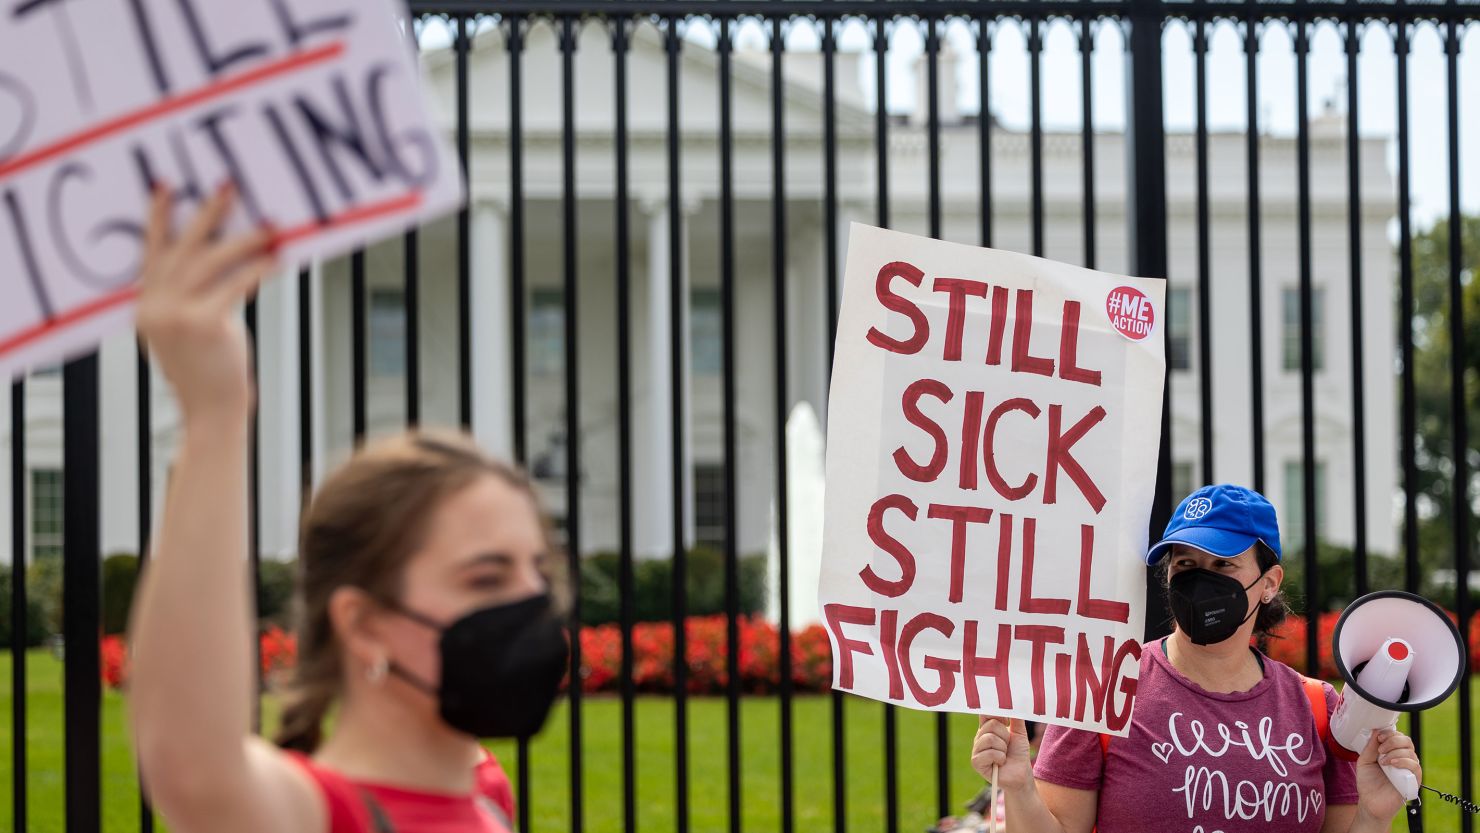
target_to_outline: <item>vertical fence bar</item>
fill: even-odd
[[[365,440],[368,427],[366,300],[366,277],[365,254],[363,249],[354,251],[350,259],[351,324],[352,356],[352,427],[355,446],[361,446]]]
[[[509,74],[510,225],[509,229],[511,340],[512,423],[514,459],[520,465],[527,463],[527,396],[526,353],[525,206],[524,202],[522,77],[525,22],[524,17],[512,16],[507,21],[506,34]],[[516,746],[517,798],[518,828],[524,831],[531,830],[533,770],[530,759],[530,743],[528,739],[519,739]]]
[[[1199,480],[1204,483],[1214,483],[1214,416],[1212,394],[1211,236],[1209,193],[1208,122],[1207,113],[1207,63],[1208,37],[1205,21],[1197,20],[1194,26],[1196,133],[1198,256],[1198,304],[1201,470]]]
[[[12,809],[13,831],[27,830],[28,791],[27,753],[27,692],[26,613],[27,609],[26,566],[26,509],[25,382],[18,380],[11,384],[10,440],[11,444],[10,472],[12,579],[11,591],[12,657],[12,744],[11,779],[13,800]]]
[[[1459,73],[1458,64],[1460,49],[1459,24],[1451,20],[1447,26],[1446,41],[1448,87],[1447,116],[1448,125],[1449,229],[1448,239],[1451,372],[1451,414],[1452,502],[1456,611],[1463,644],[1469,649],[1469,622],[1471,613],[1469,594],[1470,515],[1472,510],[1470,499],[1469,438],[1466,387],[1467,356],[1462,277],[1465,220],[1462,211],[1460,193]],[[1474,755],[1472,734],[1471,688],[1466,679],[1459,687],[1459,741],[1460,795],[1473,796]],[[1461,833],[1473,833],[1474,816],[1461,812]]]
[[[927,96],[927,118],[928,206],[930,237],[938,239],[942,237],[942,207],[940,177],[941,130],[939,108],[939,59],[940,37],[938,30],[939,21],[932,17],[926,21]],[[944,817],[949,813],[950,802],[949,759],[949,715],[938,712],[935,716],[936,748],[937,815]]]
[[[565,325],[564,330],[566,537],[571,587],[581,588],[581,490],[580,377],[577,231],[578,209],[576,184],[575,55],[578,42],[579,19],[566,16],[559,19],[559,37],[562,67],[562,203],[564,230],[563,247]],[[571,684],[569,688],[571,829],[577,833],[584,830],[583,800],[582,721],[580,671],[582,660],[580,637],[581,607],[580,592],[572,593],[570,618]]]
[[[1127,121],[1127,157],[1130,198],[1128,231],[1132,273],[1144,277],[1167,278],[1166,192],[1162,44],[1164,8],[1159,0],[1133,0],[1130,16],[1130,38],[1129,111]],[[1164,386],[1159,463],[1149,533],[1158,536],[1171,514],[1170,495],[1171,446],[1170,427],[1170,373]],[[1167,619],[1155,589],[1154,572],[1147,570],[1148,606],[1147,635]]]
[[[686,552],[684,483],[685,431],[684,314],[688,303],[684,294],[683,231],[680,158],[681,128],[679,117],[679,64],[682,36],[678,18],[669,15],[666,19],[665,42],[668,80],[667,125],[670,318],[670,383],[671,387],[673,519],[672,615],[674,630],[675,775],[677,831],[686,833],[689,826],[689,793],[686,611]]]
[[[420,417],[419,280],[419,231],[413,227],[403,236],[403,295],[404,301],[406,384],[405,388],[406,406],[406,423],[409,428],[416,428],[420,422]]]
[[[403,235],[403,311],[405,326],[404,358],[406,374],[405,397],[405,421],[408,429],[415,429],[420,424],[420,375],[419,322],[420,310],[419,287],[420,266],[419,259],[419,231],[414,226]],[[415,17],[406,25],[414,58],[420,53],[420,42]]]
[[[472,423],[471,243],[472,238],[470,200],[458,212],[458,280],[459,422],[464,430],[470,430]],[[472,47],[469,16],[458,16],[455,37],[456,64],[456,142],[465,188],[471,193],[469,138],[469,54]],[[572,691],[578,690],[578,686],[572,686]]]
[[[786,427],[790,400],[788,363],[787,242],[787,214],[785,180],[785,82],[783,71],[785,44],[785,19],[778,16],[771,19],[772,180],[773,294],[775,399],[774,428],[776,435],[776,497],[780,649],[780,756],[782,833],[793,833],[795,818],[794,797],[792,648],[790,606],[790,574],[787,442]]]
[[[1417,594],[1420,589],[1419,539],[1417,501],[1419,488],[1416,455],[1416,396],[1413,320],[1415,309],[1411,219],[1410,146],[1408,103],[1408,24],[1400,21],[1396,24],[1394,45],[1397,77],[1398,197],[1400,294],[1399,333],[1402,370],[1401,374],[1402,402],[1400,414],[1401,458],[1404,474],[1404,522],[1405,590]],[[1409,734],[1421,759],[1421,711],[1409,714]]]
[[[1301,334],[1301,407],[1304,587],[1308,616],[1315,616],[1320,612],[1319,593],[1319,565],[1316,494],[1314,357],[1310,173],[1310,148],[1308,102],[1308,24],[1299,20],[1294,25],[1294,48],[1296,64],[1298,256]],[[1312,673],[1319,668],[1320,648],[1320,628],[1308,626],[1306,636],[1306,668]]]
[[[1035,17],[1029,21],[1027,39],[1030,68],[1030,180],[1032,252],[1036,257],[1044,254],[1043,140],[1042,117],[1042,43],[1041,22]]]
[[[837,239],[838,212],[837,185],[836,74],[836,20],[823,19],[820,48],[823,56],[823,135],[824,199],[823,204],[826,248],[824,255],[827,304],[827,328],[828,373],[831,374],[831,362],[835,348],[839,302]]]
[[[152,383],[149,359],[143,344],[139,341],[136,351],[137,396],[136,407],[136,449],[137,463],[136,478],[139,569],[141,574],[147,567],[151,542],[153,510],[152,491],[152,468],[153,464],[152,433]],[[140,833],[152,833],[154,826],[153,808],[143,790],[142,780],[139,780],[140,816]]]
[[[619,616],[622,645],[622,661],[620,672],[623,738],[623,831],[637,833],[636,808],[636,749],[633,637],[635,582],[633,558],[631,320],[631,286],[628,103],[627,77],[630,21],[619,16],[611,21],[614,71],[615,135],[615,234],[617,314],[619,547]]]
[[[978,141],[979,147],[979,213],[981,246],[991,247],[993,239],[991,163],[992,119],[990,108],[990,58],[992,31],[992,21],[983,14],[977,18],[978,81],[979,89]]]
[[[875,19],[874,49],[876,60],[875,72],[876,92],[875,136],[876,152],[877,224],[884,229],[889,227],[888,141],[887,82],[888,19],[881,16]],[[897,720],[895,706],[885,703],[884,708],[885,776],[885,833],[898,833]]]
[[[64,669],[65,771],[66,833],[99,833],[101,826],[101,750],[100,603],[100,497],[98,353],[66,363],[63,372],[64,537],[63,590],[65,662]]]
[[[1082,103],[1081,122],[1084,261],[1086,268],[1095,269],[1097,257],[1096,233],[1095,142],[1093,111],[1093,83],[1092,62],[1094,47],[1094,26],[1091,17],[1085,17],[1080,22],[1080,32]]]
[[[734,336],[735,277],[731,52],[733,47],[730,18],[720,18],[717,48],[719,55],[720,206],[720,264],[723,368],[722,391],[722,437],[724,461],[725,547],[726,668],[727,672],[726,698],[729,830],[733,833],[740,831],[742,805],[739,663],[738,537],[736,533],[736,492],[738,483],[736,438]]]
[[[515,460],[522,465],[527,461],[526,364],[526,284],[525,221],[522,84],[525,19],[519,16],[512,16],[507,20],[506,42],[509,70],[509,160],[510,214],[509,251],[510,255],[511,369],[513,412],[513,444]],[[529,830],[526,797],[523,793],[528,780],[528,771],[520,764],[520,829]],[[520,742],[521,761],[527,753],[527,742]]]
[[[1360,177],[1361,153],[1359,122],[1358,60],[1360,52],[1360,25],[1355,19],[1347,22],[1345,37],[1347,76],[1347,144],[1350,317],[1352,368],[1352,391],[1355,530],[1354,561],[1356,596],[1361,598],[1368,590],[1365,421],[1362,280],[1362,217]]]
[[[252,700],[252,716],[251,725],[254,732],[261,732],[261,698],[264,690],[261,660],[261,641],[257,634],[257,619],[260,602],[261,551],[260,538],[260,422],[257,410],[254,406],[249,413],[247,460],[248,466],[247,489],[247,550],[250,578],[251,612],[253,631],[251,650],[256,688]],[[254,297],[245,304],[245,320],[250,356],[250,371],[254,388],[257,383],[256,369],[259,365],[258,330],[258,304]]]
[[[1252,387],[1250,399],[1254,490],[1264,492],[1265,464],[1263,378],[1264,371],[1262,309],[1261,241],[1259,163],[1258,73],[1259,23],[1251,14],[1245,21],[1246,83],[1246,136],[1248,220],[1248,241]]]
[[[827,347],[828,355],[827,376],[830,382],[838,324],[839,302],[836,93],[836,21],[826,17],[822,22],[821,42],[820,47],[823,55],[824,183],[824,222],[826,295],[827,299]],[[834,833],[847,833],[847,795],[845,698],[841,691],[833,690],[831,696],[833,819]]]
[[[312,407],[313,399],[313,309],[311,281],[320,278],[304,267],[297,274],[298,307],[297,314],[299,422],[300,507],[305,510],[310,500],[313,482],[313,463],[314,447]]]

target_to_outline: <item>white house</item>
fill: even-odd
[[[718,55],[691,43],[681,52],[682,197],[668,201],[666,55],[657,34],[644,27],[634,39],[628,70],[636,548],[644,556],[670,552],[672,508],[668,264],[670,212],[680,214],[689,313],[684,512],[691,541],[715,542],[723,535],[719,277]],[[615,550],[618,540],[614,146],[611,48],[606,34],[585,30],[575,62],[582,549]],[[824,253],[830,230],[846,246],[846,222],[874,220],[874,116],[858,83],[858,54],[839,54],[837,140],[840,229],[823,227],[823,106],[817,54],[788,54],[784,91],[786,246],[788,409],[803,401],[825,416],[827,365]],[[772,294],[770,55],[741,52],[733,60],[739,547],[746,554],[767,549],[775,453]],[[563,277],[561,70],[552,32],[543,25],[530,32],[523,67],[529,453],[555,513],[564,512]],[[490,32],[470,55],[475,432],[494,450],[509,452],[510,438],[508,60],[500,38]],[[1312,237],[1316,286],[1318,518],[1322,538],[1349,545],[1354,536],[1345,120],[1332,116],[1312,123]],[[1293,137],[1260,139],[1262,201],[1265,488],[1281,510],[1287,540],[1299,542],[1300,398],[1298,360],[1296,177]],[[1252,475],[1251,376],[1244,136],[1230,133],[1210,137],[1215,478],[1250,482]],[[1363,139],[1361,157],[1368,541],[1375,552],[1395,551],[1394,258],[1385,228],[1395,211],[1384,141]],[[299,503],[298,278],[289,276],[266,289],[260,301],[261,548],[270,557],[292,556]],[[1183,493],[1207,478],[1200,470],[1196,303],[1197,257],[1195,151],[1191,135],[1171,134],[1166,141],[1171,278],[1172,412],[1176,489]],[[314,470],[319,475],[353,445],[349,273],[345,260],[314,268],[312,362]],[[423,423],[454,424],[457,412],[457,225],[449,217],[420,235],[420,341]],[[130,338],[117,338],[102,351],[104,552],[137,550],[134,347]],[[403,425],[405,377],[401,242],[394,239],[367,252],[368,416],[372,435]],[[26,390],[27,525],[33,552],[59,544],[60,376],[34,376]],[[943,54],[941,193],[945,239],[978,243],[978,124],[954,105],[954,56]],[[1044,139],[1045,256],[1083,262],[1080,136],[1050,132]],[[1030,251],[1029,136],[998,128],[992,132],[994,246]],[[907,231],[927,231],[927,144],[923,117],[892,118],[889,128],[891,225]],[[1127,269],[1125,148],[1122,134],[1100,133],[1094,138],[1098,269]],[[153,423],[156,508],[176,430],[176,416],[158,385]],[[453,113],[455,74],[448,54],[432,52],[424,61],[442,113]],[[10,528],[9,477],[0,478],[0,527]],[[0,463],[9,471],[9,433],[0,442]],[[9,431],[9,397],[0,403],[0,426]]]

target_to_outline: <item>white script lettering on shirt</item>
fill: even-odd
[[[1200,753],[1219,759],[1233,749],[1245,749],[1253,760],[1267,761],[1274,773],[1282,778],[1290,774],[1285,759],[1297,765],[1306,765],[1312,760],[1313,751],[1306,748],[1306,739],[1297,733],[1290,733],[1282,744],[1274,743],[1271,738],[1273,731],[1273,718],[1269,716],[1261,717],[1256,735],[1251,735],[1248,724],[1242,721],[1235,721],[1233,730],[1221,722],[1217,723],[1211,735],[1201,720],[1194,719],[1186,720],[1184,727],[1179,728],[1179,721],[1185,716],[1180,712],[1173,712],[1168,721],[1169,736],[1176,751],[1186,758]]]
[[[1323,799],[1321,791],[1315,788],[1308,790],[1295,783],[1266,781],[1260,784],[1245,779],[1231,785],[1224,773],[1201,766],[1187,765],[1183,783],[1171,791],[1184,794],[1189,819],[1194,818],[1196,810],[1211,811],[1220,804],[1225,820],[1239,819],[1250,820],[1261,817],[1267,822],[1273,821],[1276,816],[1287,817],[1293,813],[1298,823],[1319,812]]]

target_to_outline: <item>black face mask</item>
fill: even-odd
[[[394,604],[387,605],[408,618],[440,632],[441,686],[425,682],[393,662],[389,667],[391,672],[438,699],[440,717],[454,729],[481,738],[529,738],[540,730],[556,697],[567,670],[569,647],[561,620],[552,609],[549,595],[541,595],[509,604],[475,610],[445,627],[434,620]]]
[[[1178,571],[1170,580],[1170,606],[1177,623],[1195,645],[1217,644],[1233,636],[1244,622],[1258,610],[1248,610],[1247,590],[1259,582],[1259,578],[1247,586],[1242,586],[1235,578],[1200,568]]]

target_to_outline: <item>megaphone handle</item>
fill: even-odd
[[[1423,833],[1423,822],[1421,810],[1421,801],[1413,800],[1406,803],[1406,812],[1408,823],[1408,828],[1411,833]]]
[[[1418,798],[1419,789],[1416,777],[1408,770],[1385,765],[1381,767],[1389,780],[1406,801],[1412,802]]]

